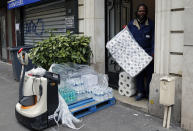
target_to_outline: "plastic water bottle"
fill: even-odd
[[[108,88],[105,88],[104,91],[104,100],[107,100],[108,98]]]
[[[100,96],[98,89],[95,93],[95,100],[98,101],[99,101],[100,97]]]
[[[92,96],[94,100],[96,100],[97,102],[98,96],[97,90],[92,90],[93,92],[93,96]],[[94,88],[93,87],[93,89],[94,89]]]
[[[108,88],[108,96],[109,100],[111,98],[113,98],[113,92],[112,88]]]
[[[104,91],[102,90],[100,90],[100,97],[99,101],[104,101],[105,100],[104,97]]]
[[[87,90],[87,97],[90,98],[92,97],[92,90],[93,89],[89,88]]]

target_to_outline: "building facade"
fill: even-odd
[[[55,1],[49,0],[43,0],[38,2],[9,10],[4,7],[0,8],[5,12],[0,14],[0,21],[1,19],[0,28],[1,32],[0,39],[1,40],[0,47],[1,59],[10,60],[8,48],[25,44],[31,44],[48,37],[48,34],[43,31],[54,28],[58,28],[58,33],[65,33],[66,29],[70,29],[76,33],[83,34],[91,37],[91,41],[90,45],[94,55],[91,61],[93,66],[99,72],[108,74],[110,79],[110,85],[117,89],[118,74],[121,70],[110,56],[105,48],[106,42],[112,38],[117,33],[121,30],[123,25],[127,24],[134,17],[136,6],[140,3],[144,3],[148,5],[149,9],[149,15],[151,19],[155,20],[155,46],[154,69],[153,77],[151,82],[149,103],[148,108],[149,113],[163,118],[163,108],[159,103],[159,92],[160,78],[165,75],[170,75],[176,78],[176,83],[175,104],[172,110],[172,121],[176,123],[180,123],[184,129],[193,130],[193,111],[191,108],[193,104],[192,93],[193,95],[193,83],[191,79],[193,75],[193,71],[191,67],[193,66],[193,59],[191,58],[193,51],[193,45],[192,38],[193,30],[191,29],[193,10],[192,12],[193,4],[192,0],[141,0],[137,1],[133,0],[70,0],[59,0]]]

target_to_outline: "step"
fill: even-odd
[[[111,98],[107,100],[103,101],[95,101],[94,99],[90,98],[85,100],[84,100],[68,105],[69,109],[76,118],[79,118],[95,112],[111,106],[115,104],[116,101],[115,98]]]
[[[136,110],[142,111],[148,113],[148,100],[144,99],[140,101],[135,101],[135,96],[129,97],[123,96],[119,94],[117,90],[114,90],[113,92],[115,99],[116,97],[117,103],[124,104],[122,105],[127,106]]]

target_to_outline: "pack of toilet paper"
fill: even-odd
[[[119,77],[119,84],[118,82],[119,87],[118,92],[119,90],[119,94],[125,96],[130,97],[134,95],[135,95],[136,91],[134,78],[131,77],[128,73],[124,72],[120,72]]]
[[[128,28],[128,26],[121,31],[114,37],[108,42],[106,46],[108,50],[112,56],[123,70],[128,73],[131,77],[134,77],[139,73],[151,62],[152,58],[152,57],[147,54],[143,49],[144,48],[140,47],[138,43],[136,42]]]

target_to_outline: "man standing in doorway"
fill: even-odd
[[[128,27],[133,36],[138,43],[149,55],[153,57],[154,55],[154,23],[147,17],[148,11],[148,9],[146,5],[145,4],[142,4],[138,5],[136,13],[136,18],[130,22],[129,21]],[[148,98],[149,96],[149,87],[152,76],[154,66],[153,61],[145,68],[145,69],[136,76],[136,84],[137,90],[136,101],[138,101],[144,98]]]

